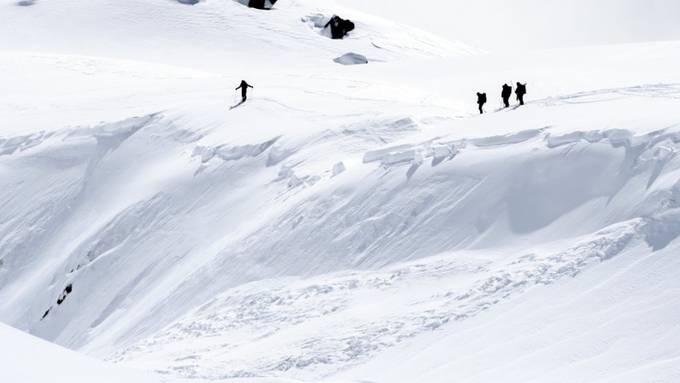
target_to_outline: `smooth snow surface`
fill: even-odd
[[[0,372],[0,379],[4,382],[40,382],[63,383],[90,383],[94,382],[111,383],[205,383],[209,382],[198,379],[187,380],[158,375],[100,361],[69,350],[16,330],[4,324],[0,324],[0,338],[3,342],[3,347],[0,347],[0,358],[3,362]],[[291,380],[283,379],[247,378],[249,379],[232,379],[220,381],[227,383],[295,383]]]
[[[0,81],[0,321],[88,356],[76,355],[3,326],[0,330],[0,356],[35,348],[37,361],[65,359],[59,366],[92,366],[83,376],[127,374],[128,368],[159,372],[147,381],[172,381],[186,378],[213,381],[248,378],[393,382],[678,382],[680,350],[680,240],[680,43],[656,43],[535,52],[518,57],[488,55],[391,22],[319,1],[279,1],[271,12],[251,9],[231,0],[206,0],[190,5],[161,0],[52,0],[18,6],[14,0],[0,5]],[[315,22],[336,13],[352,19],[358,26],[346,40],[334,41],[322,35]],[[528,82],[527,106],[498,110],[502,83]],[[343,66],[332,60],[349,52],[371,58],[368,64]],[[474,94],[488,92],[487,115],[477,116]],[[234,88],[244,79],[254,86],[244,104]],[[1,381],[20,381],[25,367],[2,371]],[[91,356],[120,364],[121,369],[90,360]],[[69,377],[56,366],[46,374]]]
[[[144,373],[105,363],[79,354],[21,332],[3,324],[0,324],[0,338],[2,342],[0,349],[0,358],[2,362],[2,368],[0,368],[0,379],[4,382],[55,382],[86,383],[95,382],[109,383],[116,382],[143,383],[161,382],[150,373]]]
[[[680,39],[680,24],[676,21],[680,15],[680,3],[676,0],[516,0],[489,0],[479,1],[457,0],[430,0],[408,1],[380,0],[333,0],[340,4],[416,26],[448,38],[461,40],[495,52],[524,50],[528,48],[553,48],[558,47],[675,40]]]

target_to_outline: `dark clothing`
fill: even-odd
[[[241,84],[235,90],[241,89],[242,98],[242,102],[245,102],[247,99],[247,89],[250,88],[254,88],[254,87],[250,85],[244,80],[242,80]]]
[[[506,108],[510,107],[509,100],[512,94],[512,87],[506,84],[504,84],[502,88],[502,97],[505,108]]]
[[[478,98],[477,102],[479,106],[479,110],[480,114],[483,114],[483,107],[484,105],[487,101],[487,97],[486,93],[477,93],[477,98]]]
[[[517,97],[517,99],[520,103],[520,105],[524,105],[524,96],[525,96],[527,92],[526,88],[526,84],[522,84],[518,82],[516,85],[516,88],[515,93]]]
[[[324,29],[330,26],[332,39],[341,39],[349,32],[355,29],[355,25],[352,21],[343,19],[336,15],[335,14],[325,26]]]

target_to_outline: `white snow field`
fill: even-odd
[[[250,9],[233,0],[204,0],[192,5],[172,0],[3,0],[0,7],[0,315],[0,336],[0,381],[251,382],[324,381],[353,382],[679,382],[680,373],[680,41],[532,52],[519,56],[495,55],[320,0],[279,0],[272,11]],[[358,27],[344,40],[330,40],[317,26],[334,13],[352,19]],[[499,110],[502,83],[528,82],[527,106]],[[474,102],[476,91],[489,93],[488,113],[479,117]],[[255,87],[244,105],[234,89],[243,78]],[[346,65],[333,61],[349,53],[367,58],[368,65]]]
[[[145,382],[160,382],[159,378],[150,373],[143,373],[111,365],[62,348],[58,346],[21,332],[5,325],[0,323],[0,336],[4,345],[0,348],[0,357],[2,361],[2,372],[3,382],[37,382],[68,381],[76,383],[101,382],[119,382],[124,381],[138,383]]]
[[[100,361],[63,348],[27,334],[23,333],[4,324],[0,324],[0,336],[6,346],[0,347],[0,357],[3,362],[1,375],[6,382],[56,382],[89,383],[93,382],[112,383],[126,382],[131,383],[164,383],[186,382],[185,380],[177,380],[165,377],[161,377],[151,372],[142,372]],[[293,381],[281,379],[231,379],[228,383],[290,383]],[[196,383],[208,383],[201,380],[191,380]]]

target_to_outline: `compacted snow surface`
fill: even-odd
[[[320,0],[279,1],[271,12],[250,9],[234,1],[94,0],[9,1],[0,2],[0,117],[0,322],[0,382],[178,381],[487,382],[680,382],[680,127],[680,43],[655,43],[534,52],[515,57],[495,55]],[[343,40],[330,40],[318,22],[335,14],[351,18],[358,27]],[[501,84],[528,82],[527,106],[499,109]],[[243,78],[255,87],[244,104],[234,89]],[[488,92],[487,115],[477,115],[474,94]]]

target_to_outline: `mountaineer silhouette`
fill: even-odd
[[[527,84],[522,84],[518,82],[516,85],[516,88],[515,93],[520,104],[520,105],[524,105],[524,96],[525,96],[527,92],[526,87]]]
[[[509,101],[512,94],[512,87],[510,86],[507,83],[503,85],[502,90],[502,96],[504,107],[507,108],[511,105]]]
[[[250,85],[244,80],[242,80],[241,83],[235,90],[241,89],[242,101],[242,103],[246,101],[247,99],[247,89],[249,88],[253,88],[254,90],[254,87]]]
[[[479,106],[479,110],[480,114],[483,114],[483,107],[484,105],[487,101],[487,97],[486,93],[477,93],[477,102]]]

